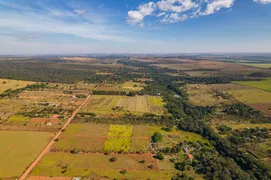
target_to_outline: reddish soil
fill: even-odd
[[[44,123],[51,122],[49,123],[55,124],[60,123],[60,120],[56,118],[57,119],[45,118],[32,118],[30,121],[34,123]]]
[[[251,107],[256,109],[266,114],[271,115],[271,103],[252,103],[254,104],[249,104],[250,107],[251,105]]]

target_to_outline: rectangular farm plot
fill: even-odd
[[[133,131],[133,127],[132,126],[118,125],[110,125],[109,131],[107,135],[109,137],[131,137]]]
[[[138,115],[146,113],[163,114],[164,112],[163,104],[160,97],[144,96],[138,96],[132,97],[126,96],[122,96],[100,95],[94,95],[91,99],[89,103],[84,107],[82,111],[85,112],[93,112],[100,115],[123,115],[126,113],[130,112],[134,114]],[[149,98],[152,100],[148,101],[148,99]]]
[[[6,90],[11,89],[13,90],[25,87],[28,85],[34,84],[36,82],[30,81],[24,81],[16,80],[4,79],[0,79],[0,93],[4,92]]]
[[[53,148],[52,151],[61,151],[66,150],[68,151],[76,148],[77,149],[87,152],[88,151],[96,152],[98,151],[102,151],[106,137],[109,127],[109,125],[103,124],[70,124],[66,130],[64,131],[59,140],[55,143]]]
[[[130,149],[131,137],[133,128],[132,126],[116,125],[111,125],[109,129],[108,136],[105,142],[104,147],[104,151],[108,151],[121,152],[119,151],[128,152]]]
[[[54,135],[50,133],[40,132],[14,131],[1,131],[0,134],[1,149],[0,158],[0,179],[3,178],[17,179],[16,177],[20,176],[25,170],[35,159],[41,152],[49,142]]]
[[[94,172],[99,171],[101,176],[105,175],[102,171],[113,170],[117,170],[119,175],[120,169],[128,169],[128,173],[130,169],[139,170],[149,170],[148,165],[152,165],[157,168],[156,160],[152,156],[148,155],[127,155],[117,154],[113,156],[109,155],[99,154],[75,154],[77,155],[66,153],[47,153],[44,157],[31,173],[31,176],[50,176],[54,177],[65,176],[80,176],[78,177],[86,176],[90,176],[94,170]],[[110,162],[109,159],[115,156],[117,160],[114,162]],[[140,163],[138,162],[145,159],[146,163]],[[68,171],[63,172],[63,169],[65,169]]]
[[[114,138],[108,137],[105,142],[104,147],[104,151],[107,152],[119,152],[123,151],[124,152],[128,152],[130,149],[131,138]]]

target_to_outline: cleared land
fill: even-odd
[[[164,112],[163,104],[160,97],[138,96],[133,97],[123,96],[122,96],[100,95],[94,95],[91,99],[89,103],[84,107],[82,111],[85,112],[93,112],[100,115],[123,115],[130,112],[134,114],[152,113],[157,114],[163,114]],[[148,101],[148,99],[152,99],[152,101]],[[155,103],[157,104],[155,105],[151,105]]]
[[[34,84],[37,82],[29,81],[24,81],[16,80],[4,79],[0,79],[0,93],[1,93],[8,89],[12,89],[13,90],[17,89],[22,88],[28,85]]]
[[[234,83],[236,83],[247,86],[253,87],[267,91],[271,92],[271,78],[269,78],[264,80],[258,81],[239,81]]]
[[[54,135],[50,133],[40,132],[30,132],[8,131],[0,131],[1,152],[0,155],[0,178],[14,178],[20,176],[23,172],[32,162],[39,154],[48,143],[53,136]]]

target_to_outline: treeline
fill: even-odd
[[[0,97],[10,97],[15,96],[21,92],[26,91],[36,91],[42,89],[49,88],[46,84],[42,83],[41,84],[37,84],[27,85],[26,87],[20,88],[14,90],[10,89],[5,90],[1,95],[0,93]]]
[[[141,116],[131,115],[133,114],[127,114],[123,117],[111,117],[109,118],[97,117],[97,115],[93,113],[87,113],[82,112],[78,113],[73,121],[75,123],[93,123],[112,124],[123,124],[142,125],[146,124],[151,125],[162,126],[173,127],[171,126],[175,125],[175,121],[172,117],[168,116],[160,116],[152,114],[149,114],[147,113]]]
[[[93,89],[92,94],[97,95],[126,95],[128,94],[124,91],[110,91],[98,90],[94,90]]]

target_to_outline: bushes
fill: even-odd
[[[158,142],[162,142],[163,138],[162,134],[158,132],[155,132],[153,136],[152,137],[152,141],[156,143]]]
[[[116,162],[117,160],[117,158],[115,157],[113,157],[108,160],[111,162]]]

